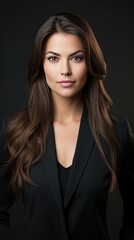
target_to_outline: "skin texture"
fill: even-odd
[[[83,103],[82,90],[86,82],[87,76],[87,70],[85,58],[85,53],[84,48],[79,38],[71,34],[60,32],[52,35],[48,40],[46,46],[44,50],[44,59],[43,66],[46,79],[48,85],[51,90],[52,97],[54,106],[54,123],[53,121],[54,129],[55,139],[57,158],[60,163],[65,167],[69,167],[72,163],[75,152],[78,137],[81,115],[82,115]]]
[[[81,42],[78,37],[75,36],[71,34],[61,33],[55,33],[48,39],[45,50],[45,54],[44,63],[43,65],[47,83],[51,90],[52,95],[53,97],[57,97],[57,95],[64,97],[71,97],[75,95],[80,93],[82,89],[86,82],[87,75],[87,71],[85,59],[85,54],[84,49]],[[65,84],[61,84],[59,83],[64,80],[66,81],[69,80],[74,82],[75,83],[69,85]],[[74,53],[77,52],[76,54]]]

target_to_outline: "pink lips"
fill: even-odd
[[[74,86],[72,85],[76,82],[75,81],[67,80],[63,80],[58,82],[59,83],[61,87],[68,88],[72,86]]]

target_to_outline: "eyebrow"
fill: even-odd
[[[45,53],[45,55],[49,54],[53,54],[57,56],[59,56],[61,55],[57,53],[52,51],[49,51]],[[79,51],[76,51],[70,54],[69,56],[71,56],[81,52],[84,53],[86,53],[82,50],[77,50]]]

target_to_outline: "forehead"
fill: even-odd
[[[74,52],[78,50],[84,50],[84,49],[83,45],[79,37],[72,34],[65,33],[61,32],[57,32],[59,33],[55,33],[49,37],[46,43],[45,50],[45,52],[49,51],[53,51],[58,53],[62,52],[60,53],[67,51],[68,53],[70,52]]]

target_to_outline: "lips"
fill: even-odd
[[[58,81],[58,84],[62,87],[66,88],[71,87],[75,84],[75,81],[69,80],[61,80],[63,81]]]

